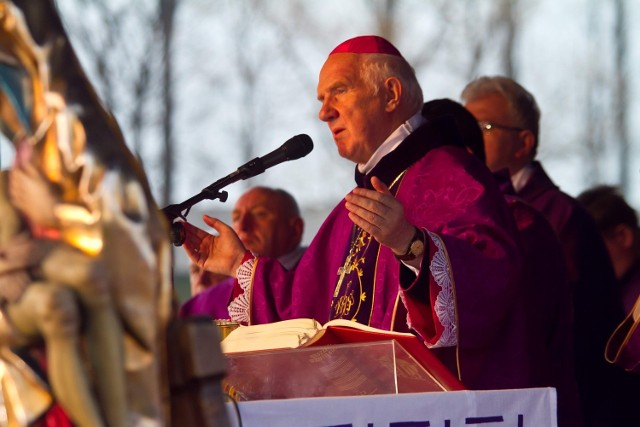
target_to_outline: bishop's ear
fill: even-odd
[[[385,82],[385,91],[386,101],[385,110],[389,112],[397,108],[399,105],[402,93],[402,85],[398,78],[392,77],[388,77]]]

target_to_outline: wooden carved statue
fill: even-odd
[[[166,222],[153,200],[142,169],[126,147],[116,121],[102,105],[79,64],[51,0],[0,0],[0,128],[16,149],[12,168],[2,173],[0,183],[0,422],[10,426],[29,425],[55,400],[76,426],[167,426],[166,402],[169,391],[166,372],[165,332],[171,313],[170,247]],[[41,348],[48,384],[42,381],[25,362],[20,352],[34,347]]]

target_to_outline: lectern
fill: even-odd
[[[407,334],[403,336],[365,331],[347,327],[331,326],[323,331],[322,337],[309,346],[298,348],[227,354],[228,372],[225,382],[226,391],[238,401],[339,396],[351,396],[465,390],[463,386],[426,347],[418,338]]]

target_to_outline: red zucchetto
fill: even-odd
[[[366,36],[360,36],[344,41],[333,50],[329,55],[340,53],[350,53],[363,54],[370,53],[387,54],[402,57],[398,49],[385,39],[381,37],[373,35],[368,35]]]

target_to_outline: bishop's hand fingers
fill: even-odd
[[[381,181],[374,177],[371,182],[374,186],[374,190],[361,188],[354,189],[351,193],[346,196],[346,207],[352,215],[358,218],[359,225],[372,234],[376,235],[390,227],[401,218],[404,218],[404,212],[402,206],[389,191],[387,187]]]
[[[182,246],[190,259],[193,263],[203,268],[209,255],[214,236],[210,235],[210,234],[187,222],[183,222],[183,226],[185,231],[185,239]]]
[[[406,249],[406,245],[413,235],[414,229],[406,218],[402,204],[391,194],[387,186],[374,176],[371,180],[374,190],[355,188],[352,193],[346,196],[346,207],[349,211],[349,217],[354,223],[369,233],[380,243],[391,248],[394,252],[401,253]]]
[[[204,215],[203,220],[206,224],[212,227],[219,235],[213,236],[202,249],[206,250],[209,254],[203,266],[206,270],[235,277],[238,268],[246,252],[246,249],[236,233],[230,226],[219,220],[210,216]]]

